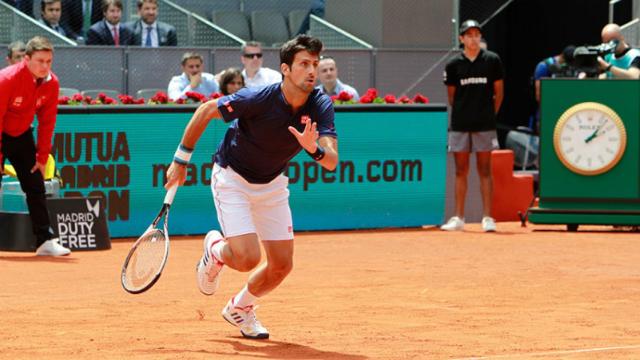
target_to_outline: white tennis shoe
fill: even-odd
[[[495,220],[491,217],[486,216],[482,218],[482,227],[484,232],[496,232],[496,227]]]
[[[70,255],[71,251],[59,244],[59,238],[55,238],[46,241],[37,248],[36,253],[37,256],[63,256]]]
[[[236,307],[233,304],[233,299],[231,299],[222,311],[222,315],[224,319],[233,325],[239,327],[243,337],[253,339],[268,339],[269,335],[268,331],[260,322],[256,317],[255,311],[258,307],[251,305],[244,308]]]
[[[454,216],[450,218],[448,222],[440,227],[441,230],[450,231],[459,231],[463,230],[465,224],[464,220],[457,216]]]
[[[219,285],[220,274],[223,268],[224,263],[216,258],[211,250],[212,246],[220,241],[224,241],[224,239],[220,232],[213,230],[208,232],[204,239],[204,252],[196,267],[198,289],[205,295],[213,295],[217,289]]]

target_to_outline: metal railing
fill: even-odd
[[[48,38],[53,45],[68,45],[77,46],[76,42],[61,35],[51,29],[3,2],[0,0],[0,43],[10,43],[14,41],[20,40],[25,42],[35,36],[43,36]]]
[[[621,26],[621,32],[624,37],[626,42],[631,45],[635,47],[640,45],[640,18],[635,18],[635,19]]]

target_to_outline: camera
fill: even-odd
[[[613,40],[609,42],[596,45],[585,46],[577,47],[574,52],[574,64],[573,64],[578,71],[586,73],[588,77],[597,77],[600,72],[600,68],[598,63],[597,58],[614,52],[618,44],[618,40]]]

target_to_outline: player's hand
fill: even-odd
[[[599,67],[601,71],[605,71],[606,69],[609,65],[602,57],[598,56],[597,58],[598,64],[599,62]]]
[[[317,149],[317,140],[319,136],[317,129],[317,123],[310,120],[306,122],[305,127],[302,133],[295,128],[291,126],[288,127],[288,130],[295,136],[297,140],[304,149],[310,153],[314,153]]]
[[[167,172],[167,182],[164,189],[168,189],[175,185],[180,186],[185,183],[186,177],[186,166],[175,163],[177,162],[172,162]]]
[[[46,164],[42,164],[37,161],[36,160],[35,164],[30,171],[32,173],[34,173],[36,171],[40,171],[40,174],[41,172],[43,179],[45,176],[45,170]]]

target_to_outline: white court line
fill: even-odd
[[[554,355],[562,355],[583,353],[596,352],[610,351],[615,350],[621,350],[640,349],[640,345],[631,345],[629,346],[616,346],[610,347],[592,348],[571,350],[555,351],[542,352],[530,353],[523,353],[504,355],[498,355],[475,357],[456,358],[450,360],[486,360],[506,358],[528,357],[532,357]]]

